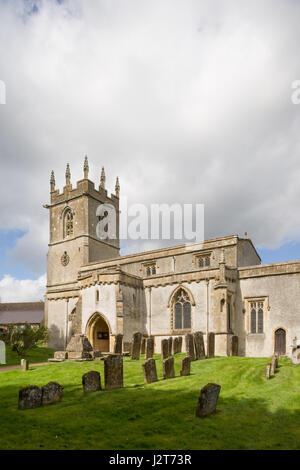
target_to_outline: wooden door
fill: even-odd
[[[280,328],[275,331],[275,353],[277,353],[281,355],[285,355],[286,353],[286,333],[284,329]]]

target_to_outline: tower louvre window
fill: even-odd
[[[69,209],[65,212],[64,221],[64,237],[68,237],[73,235],[73,214],[71,209]]]

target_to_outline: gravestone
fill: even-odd
[[[146,342],[146,338],[142,338],[141,343],[141,354],[145,354]]]
[[[101,377],[99,372],[97,371],[89,371],[82,376],[82,381],[83,389],[84,393],[97,391],[101,390]]]
[[[24,359],[21,359],[21,367],[23,371],[27,371],[29,368],[29,364],[28,360]]]
[[[279,354],[277,353],[275,353],[274,356],[276,360],[275,363],[275,369],[279,368],[278,367],[279,361]]]
[[[68,352],[66,351],[56,351],[54,354],[54,359],[63,360],[69,359],[68,358]]]
[[[177,354],[179,350],[178,341],[179,341],[178,337],[175,337],[173,341],[173,355]]]
[[[270,379],[271,371],[271,364],[269,363],[267,363],[266,370],[266,379]]]
[[[93,349],[91,345],[91,344],[86,336],[82,334],[76,334],[71,337],[69,344],[67,346],[66,350],[68,353],[68,359],[79,360],[77,359],[84,360],[89,360],[93,358],[92,355]]]
[[[194,337],[195,351],[196,359],[205,359],[205,348],[204,344],[203,333],[201,332],[196,332],[194,333]]]
[[[166,359],[163,361],[163,375],[164,379],[174,378],[175,377],[174,364],[174,359],[175,358],[171,357]]]
[[[118,334],[115,336],[114,353],[117,354],[122,354],[123,340],[123,336],[122,334]]]
[[[49,382],[48,384],[42,387],[42,404],[45,405],[51,404],[56,402],[61,401],[62,397],[63,387],[59,384],[55,382]]]
[[[238,336],[234,335],[231,337],[230,344],[230,356],[238,356]]]
[[[153,357],[154,351],[154,338],[152,337],[148,338],[147,337],[146,344],[146,359],[151,359]]]
[[[190,375],[190,370],[191,360],[189,356],[187,356],[181,359],[180,372],[180,376],[186,376]]]
[[[157,378],[156,361],[152,358],[151,358],[147,360],[142,364],[144,376],[145,383],[149,383],[155,382],[159,379]]]
[[[168,341],[167,339],[163,339],[161,342],[161,354],[162,360],[167,359],[169,355],[168,350],[169,352]]]
[[[213,332],[209,332],[211,333],[208,333],[207,344],[207,357],[209,358],[213,358],[215,355],[215,335]]]
[[[19,401],[18,405],[19,409],[28,409],[40,407],[42,404],[42,389],[37,386],[29,386],[22,388],[19,392]]]
[[[123,388],[123,359],[121,355],[110,355],[104,358],[104,371],[105,385],[105,389],[110,390],[108,389]]]
[[[277,360],[275,356],[272,357],[271,366],[271,374],[274,375],[276,370],[276,364]]]
[[[142,338],[142,334],[138,332],[137,332],[133,334],[133,338],[131,355],[131,359],[134,360],[139,360],[140,358],[141,342]]]
[[[178,353],[181,353],[182,351],[182,343],[183,339],[181,335],[179,338],[178,336]]]
[[[215,412],[220,391],[221,387],[219,384],[210,383],[203,387],[200,392],[200,396],[198,400],[198,405],[196,411],[196,416],[201,418],[209,415]]]
[[[195,359],[194,340],[193,334],[189,333],[185,335],[186,354],[191,358],[191,361],[194,361]]]
[[[171,356],[172,354],[173,339],[174,338],[170,337],[168,339],[168,355]]]
[[[4,342],[5,341],[0,341],[0,364],[6,364],[6,346]]]

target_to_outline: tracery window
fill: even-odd
[[[176,296],[174,304],[174,329],[182,330],[183,329],[191,329],[191,301],[188,295],[184,289],[180,289]]]
[[[201,256],[197,257],[198,263],[198,267],[200,268],[209,267],[211,263],[211,259],[210,255],[204,255],[206,256]]]
[[[263,333],[264,329],[264,302],[262,301],[251,301],[250,304],[250,332],[253,334],[259,333],[259,334]]]
[[[71,209],[69,209],[65,212],[64,219],[64,237],[67,237],[73,235],[73,214]]]
[[[152,275],[155,275],[156,273],[156,265],[157,264],[153,263],[151,264],[150,264],[145,267],[146,269],[146,276],[148,277]]]

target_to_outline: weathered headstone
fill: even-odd
[[[161,342],[161,354],[162,360],[167,359],[169,355],[168,339],[163,339]]]
[[[24,359],[21,359],[21,367],[23,371],[27,371],[29,368],[29,364],[28,360]]]
[[[191,359],[191,361],[194,361],[195,359],[194,343],[194,339],[193,334],[189,333],[185,335],[185,339],[186,353]]]
[[[92,392],[101,390],[101,377],[99,372],[97,371],[89,371],[82,376],[82,380],[83,390],[85,393],[88,392]]]
[[[175,358],[171,357],[166,359],[163,361],[163,375],[164,379],[174,378],[175,377],[174,364],[174,359]]]
[[[173,339],[174,338],[170,337],[168,339],[168,355],[171,356],[172,354]]]
[[[179,338],[177,337],[175,337],[173,341],[173,355],[177,354],[179,350]]]
[[[69,359],[68,358],[68,352],[66,351],[56,351],[54,354],[54,359],[63,360]]]
[[[238,336],[234,335],[231,337],[230,344],[230,356],[238,356]]]
[[[142,338],[141,343],[141,354],[145,354],[146,340],[146,338]]]
[[[271,364],[269,363],[267,363],[266,370],[266,379],[270,379],[271,371]]]
[[[0,341],[0,364],[6,364],[6,346],[4,342],[5,341]]]
[[[201,418],[209,415],[215,412],[220,391],[221,387],[219,384],[210,383],[201,389],[197,407],[196,412],[196,416]]]
[[[152,358],[151,358],[147,360],[142,364],[144,376],[145,383],[149,383],[155,382],[159,379],[157,378],[156,361]]]
[[[63,387],[59,384],[55,382],[49,382],[49,383],[42,387],[42,404],[45,405],[51,404],[56,402],[61,401],[62,397]]]
[[[104,367],[105,385],[105,389],[110,390],[108,389],[123,388],[123,357],[120,355],[111,355],[104,358]]]
[[[42,405],[42,389],[37,386],[29,386],[22,388],[19,392],[19,401],[18,405],[19,409],[27,409],[39,407]]]
[[[154,351],[154,338],[152,337],[148,338],[147,337],[146,344],[146,359],[151,359],[153,357]]]
[[[279,360],[279,354],[277,353],[275,353],[274,356],[276,360],[275,363],[275,368],[277,369],[278,368]]]
[[[205,348],[204,344],[203,333],[201,332],[196,332],[194,333],[194,337],[195,351],[196,359],[205,359]]]
[[[181,359],[180,371],[180,375],[182,376],[186,376],[190,375],[190,370],[191,360],[189,356],[187,356]]]
[[[118,354],[122,354],[123,340],[123,336],[122,334],[118,334],[115,336],[114,353]]]
[[[181,353],[182,351],[182,343],[183,339],[181,335],[179,338],[178,336],[178,353]]]
[[[272,375],[275,374],[276,368],[276,364],[277,360],[275,356],[272,357],[271,366],[271,373]]]
[[[207,357],[209,358],[213,358],[215,355],[215,335],[213,332],[209,332],[211,333],[208,333],[207,344]]]
[[[131,355],[131,359],[134,360],[139,360],[140,358],[140,352],[141,346],[142,334],[139,332],[137,332],[133,334],[133,338]]]
[[[67,346],[66,350],[68,353],[68,359],[78,360],[79,359],[85,359],[89,360],[92,359],[92,355],[93,349],[91,345],[91,344],[86,336],[82,334],[76,334],[71,337],[69,344]]]

